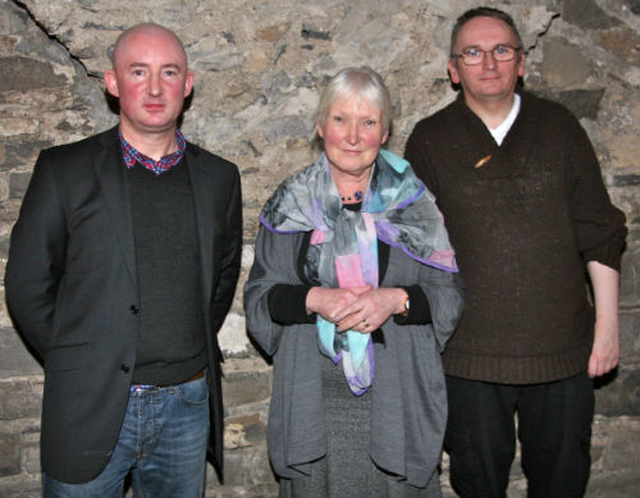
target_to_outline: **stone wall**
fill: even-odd
[[[196,78],[194,102],[184,116],[184,131],[191,140],[239,164],[244,191],[245,241],[242,282],[251,263],[259,208],[282,179],[310,163],[317,153],[310,146],[314,130],[312,114],[325,79],[345,66],[367,64],[380,71],[391,89],[394,109],[394,126],[389,148],[401,154],[408,134],[417,120],[437,110],[455,97],[445,73],[451,22],[475,1],[401,0],[261,0],[142,0],[124,3],[113,0],[0,0],[0,260],[6,263],[9,235],[39,150],[105,130],[118,121],[105,104],[100,74],[109,66],[108,52],[119,31],[139,21],[154,21],[175,30],[185,43]],[[640,98],[639,0],[522,0],[485,3],[510,11],[519,25],[528,50],[526,87],[565,103],[579,117],[595,146],[611,198],[626,212],[630,234],[623,263],[621,291],[621,364],[616,373],[599,382],[592,449],[593,469],[588,496],[617,498],[638,496],[640,485],[639,467],[640,305]],[[240,286],[233,309],[220,335],[225,354],[226,446],[226,481],[222,487],[211,473],[207,497],[275,496],[276,488],[266,455],[265,430],[270,384],[270,366],[246,338]],[[15,333],[4,306],[0,309],[0,496],[13,497],[39,496],[38,448],[42,371]],[[514,465],[511,496],[524,496],[524,482],[518,465]],[[443,483],[448,496],[445,458]]]

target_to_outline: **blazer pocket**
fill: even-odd
[[[88,363],[93,345],[90,343],[80,343],[82,344],[65,345],[52,348],[47,352],[45,360],[45,371],[70,371],[85,368]]]

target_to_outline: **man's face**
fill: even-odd
[[[467,66],[460,57],[454,61],[450,60],[448,64],[451,79],[454,83],[462,86],[467,104],[471,106],[491,104],[491,102],[510,101],[514,92],[519,77],[525,76],[524,54],[519,51],[511,61],[497,63],[490,52],[485,54],[483,62],[477,65]],[[476,17],[467,22],[458,33],[455,49],[455,53],[459,54],[463,51],[472,48],[488,51],[501,44],[516,47],[517,41],[509,26],[501,20],[489,17]]]
[[[183,49],[171,34],[161,29],[148,27],[130,32],[116,49],[114,54],[113,69],[105,73],[105,82],[108,92],[119,98],[121,125],[124,135],[144,135],[159,133],[172,132],[182,111],[185,98],[191,93],[193,82],[193,74],[187,70],[187,61]]]

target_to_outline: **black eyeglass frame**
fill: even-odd
[[[458,54],[454,53],[452,57],[457,59],[461,59],[465,65],[470,66],[479,65],[483,63],[487,54],[490,54],[496,62],[510,62],[519,54],[523,51],[523,47],[509,45],[511,44],[500,43],[489,50],[485,50],[475,47],[471,47],[465,50],[467,51],[472,50],[477,50],[478,52],[482,52],[482,58],[477,61],[479,62],[467,62],[466,58],[468,55],[464,51]],[[496,57],[495,51],[500,48],[506,48],[513,51],[511,57],[507,59],[500,59]]]

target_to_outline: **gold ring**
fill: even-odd
[[[366,328],[364,329],[368,328],[368,324],[365,318],[364,320],[363,318],[362,322],[363,328]]]

